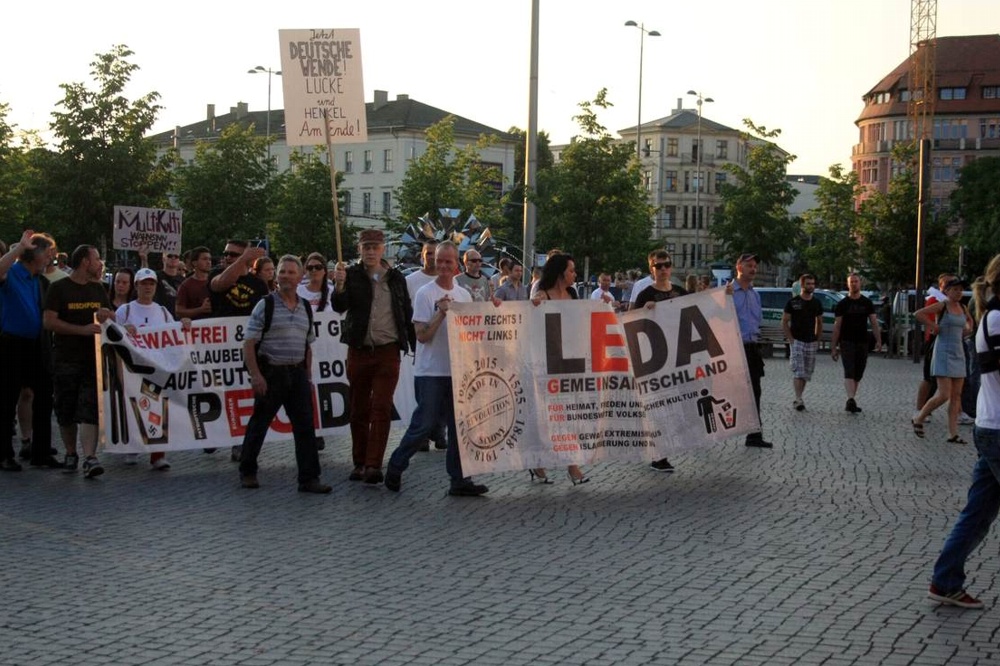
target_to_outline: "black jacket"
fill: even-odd
[[[359,348],[363,346],[365,337],[368,330],[373,296],[371,281],[362,264],[356,264],[348,268],[344,291],[339,293],[334,289],[331,301],[333,309],[340,313],[346,312],[341,331],[341,341],[350,347]],[[386,281],[389,287],[393,317],[397,328],[397,337],[400,348],[404,353],[416,349],[416,336],[412,321],[413,312],[405,278],[396,268],[389,268],[382,279]]]

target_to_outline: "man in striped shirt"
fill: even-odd
[[[331,487],[320,482],[320,466],[315,434],[311,379],[311,344],[315,338],[308,303],[297,295],[297,288],[304,273],[301,261],[293,255],[285,255],[279,261],[277,276],[278,291],[257,303],[249,317],[243,351],[254,394],[254,409],[244,436],[240,467],[241,487],[251,489],[258,488],[257,459],[269,426],[282,405],[292,425],[298,471],[298,488],[300,492],[329,494]],[[268,327],[265,318],[269,302],[274,304]]]

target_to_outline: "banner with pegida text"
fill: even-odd
[[[594,463],[608,459],[650,461],[681,449],[705,445],[760,429],[732,297],[717,289],[658,303],[651,309],[643,308],[617,316],[607,304],[590,300],[527,302],[453,304],[449,312],[448,329],[457,425],[463,469],[468,474]]]
[[[196,320],[186,332],[179,323],[138,329],[135,335],[128,335],[123,328],[112,322],[103,323],[101,339],[103,376],[98,376],[103,404],[102,432],[106,451],[118,454],[223,447],[240,444],[253,409],[253,393],[243,359],[245,317]],[[349,433],[348,384],[346,377],[347,348],[339,341],[342,316],[329,310],[314,313],[316,340],[312,348],[312,373],[315,421],[318,435]],[[412,355],[402,359],[392,415],[394,423],[408,419],[414,407]],[[272,424],[266,441],[292,440],[291,427],[282,409]]]

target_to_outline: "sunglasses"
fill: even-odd
[[[307,265],[306,268],[309,271],[320,271],[324,270],[324,266],[320,264],[310,264],[312,265]]]
[[[166,258],[171,259],[179,259],[180,257],[180,255],[176,254],[165,254]]]
[[[672,267],[672,262],[668,261],[654,263],[650,266],[654,269],[660,270]]]
[[[223,256],[230,258],[237,258],[243,255],[242,254],[241,252],[231,251],[226,251],[228,252],[223,252]]]

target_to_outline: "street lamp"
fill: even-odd
[[[267,73],[268,77],[268,92],[267,115],[266,119],[267,125],[266,129],[267,147],[267,157],[269,168],[271,164],[271,145],[269,140],[270,136],[271,114],[271,81],[272,75],[281,76],[282,72],[280,70],[276,71],[259,65],[254,68],[247,71],[250,74]]]
[[[643,61],[644,38],[647,34],[652,37],[661,36],[659,32],[655,30],[646,30],[644,24],[629,20],[624,25],[630,27],[637,27],[640,31],[640,49],[639,72],[638,108],[637,131],[636,145],[637,155],[637,159],[641,162],[641,111],[642,95]]]
[[[695,222],[695,240],[694,267],[697,271],[699,258],[701,254],[700,249],[700,234],[702,218],[700,204],[700,193],[703,185],[702,166],[702,153],[703,153],[701,136],[702,128],[702,106],[704,102],[710,103],[715,101],[710,97],[703,97],[702,93],[690,89],[687,94],[697,97],[697,110],[698,114],[697,135],[697,176],[696,199]]]

